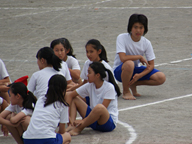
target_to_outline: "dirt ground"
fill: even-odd
[[[126,32],[128,19],[131,14],[136,13],[141,13],[147,15],[149,22],[149,30],[146,36],[152,43],[156,57],[155,62],[155,67],[165,73],[166,77],[166,81],[163,85],[154,87],[142,86],[138,88],[138,92],[143,95],[134,101],[129,101],[123,100],[121,96],[118,99],[119,113],[119,121],[116,128],[113,132],[105,133],[97,132],[87,128],[78,136],[72,137],[72,144],[154,144],[192,144],[192,108],[191,104],[192,98],[192,58],[192,50],[191,46],[192,38],[192,0],[94,0],[45,0],[41,0],[37,1],[33,0],[8,0],[6,1],[0,1],[0,57],[4,62],[10,75],[12,82],[21,76],[28,75],[30,77],[38,68],[35,57],[38,50],[45,46],[49,46],[51,41],[56,38],[65,37],[70,41],[82,69],[85,60],[87,59],[84,46],[88,40],[94,38],[99,40],[103,44],[107,51],[110,66],[113,66],[115,52],[116,38],[118,34]],[[0,131],[0,144],[15,144],[14,139],[10,136],[4,138]],[[122,88],[121,83],[118,85]]]

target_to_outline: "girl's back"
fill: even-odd
[[[28,87],[28,90],[34,93],[34,94],[37,98],[37,99],[42,96],[45,96],[46,93],[48,88],[48,82],[51,77],[56,74],[60,74],[63,75],[61,71],[57,71],[51,67],[47,67],[34,73],[30,79],[30,80],[27,87]]]
[[[30,123],[26,132],[24,132],[23,137],[23,138],[27,139],[50,138],[55,138],[56,136],[55,130],[57,127],[59,122],[60,123],[67,123],[69,118],[68,117],[68,107],[57,101],[57,102],[51,104],[44,107],[44,102],[45,104],[46,97],[40,97],[37,102],[32,116],[31,119]]]

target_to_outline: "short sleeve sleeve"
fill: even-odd
[[[64,106],[64,108],[59,110],[62,110],[60,111],[61,115],[60,113],[61,116],[60,119],[60,123],[68,123],[69,121],[68,107]]]

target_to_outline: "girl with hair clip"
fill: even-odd
[[[119,35],[118,36],[116,42],[116,54],[114,62],[114,66],[113,66],[115,78],[120,82],[122,82],[123,88],[123,95],[122,97],[126,100],[136,100],[135,96],[141,96],[137,91],[137,86],[145,85],[154,86],[160,85],[164,83],[166,79],[165,75],[161,72],[158,70],[154,68],[154,63],[155,55],[150,41],[143,36],[148,32],[148,20],[146,16],[142,14],[132,14],[129,19],[128,23],[127,30],[128,33],[123,33]],[[146,60],[144,57],[145,54]],[[131,91],[129,89],[130,87]]]
[[[69,104],[66,102],[65,97],[66,90],[67,86],[67,83],[65,77],[61,75],[57,74],[53,76],[49,79],[48,85],[48,89],[46,94],[44,97],[40,97],[37,102],[29,125],[27,129],[23,134],[24,144],[40,144],[44,143],[49,144],[69,144],[71,140],[71,137],[69,133],[65,132],[65,123],[68,123],[69,119],[68,114],[68,108]],[[59,122],[59,129],[57,134],[55,131],[58,125]]]
[[[104,132],[108,132],[114,130],[116,126],[117,120],[118,122],[118,110],[117,97],[121,94],[119,88],[114,79],[113,75],[110,70],[106,69],[102,63],[98,62],[94,62],[89,65],[88,72],[88,80],[89,84],[88,82],[74,91],[66,94],[73,98],[70,108],[70,124],[68,128],[67,129],[71,135],[78,135],[84,128],[88,126],[95,130]],[[79,95],[84,98],[88,95],[90,98],[90,106],[87,105],[82,99],[77,96]],[[75,121],[77,110],[83,119],[81,120],[76,120]],[[105,81],[104,79],[106,76],[106,71],[107,71],[109,78],[109,82]]]
[[[48,86],[48,82],[51,77],[52,76],[56,74],[60,74],[65,76],[66,77],[68,76],[67,73],[63,72],[63,71],[61,68],[61,66],[62,60],[57,57],[54,53],[52,49],[49,47],[43,47],[38,51],[36,56],[37,60],[37,64],[38,64],[40,70],[36,72],[32,75],[28,84],[28,89],[32,92],[33,92],[37,99],[42,96],[46,96],[45,95],[47,91]],[[70,80],[66,81],[69,83],[70,83]]]
[[[85,46],[86,50],[86,54],[88,59],[89,60],[85,61],[83,68],[81,72],[81,78],[84,80],[82,84],[78,85],[73,87],[72,90],[74,90],[79,87],[83,85],[88,82],[88,71],[89,65],[93,62],[99,62],[103,64],[105,68],[109,69],[113,74],[113,71],[111,67],[108,63],[108,61],[106,51],[104,47],[99,41],[95,39],[92,39],[88,41]],[[109,80],[108,75],[106,72],[106,77],[103,79],[107,81]],[[89,97],[86,97],[84,100],[89,104]]]
[[[68,68],[70,72],[70,74],[72,78],[73,82],[78,83],[78,84],[82,83],[80,76],[80,67],[78,61],[73,53],[73,49],[69,41],[67,40],[69,39],[63,38],[58,38],[60,39],[56,39],[51,42],[50,46],[53,50],[56,56],[57,55],[62,61],[63,59],[63,63],[66,65],[67,63]],[[64,63],[66,62],[66,64]]]
[[[32,115],[36,102],[37,99],[36,98],[33,94],[32,92],[28,91],[26,85],[21,82],[16,82],[18,83],[13,83],[10,87],[9,92],[11,104],[7,107],[5,109],[0,115],[0,123],[6,126],[9,131],[12,135],[18,144],[23,144],[23,141],[21,137],[24,131],[26,131],[27,128],[29,124],[31,115]]]

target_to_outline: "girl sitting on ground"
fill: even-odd
[[[22,138],[21,137],[24,131],[26,131],[27,128],[29,124],[31,115],[32,115],[36,102],[36,98],[33,94],[32,92],[28,91],[26,85],[21,82],[16,82],[18,83],[13,83],[10,88],[9,92],[11,104],[0,114],[0,124],[2,124],[6,126],[18,144],[23,144]]]
[[[89,65],[88,72],[88,83],[85,84],[74,91],[73,92],[69,92],[67,95],[73,98],[70,108],[70,124],[68,128],[67,127],[67,131],[69,131],[71,135],[78,135],[85,127],[89,126],[94,130],[102,131],[103,132],[107,132],[111,131],[115,129],[118,118],[117,96],[121,95],[120,94],[120,90],[114,79],[113,75],[110,70],[106,69],[102,63],[98,62],[94,62]],[[89,96],[90,100],[90,106],[87,105],[82,99],[77,96],[79,95],[84,98],[84,97]],[[83,119],[81,120],[77,120],[76,122],[76,116],[77,110]],[[106,76],[106,71],[107,71],[109,78],[109,82],[105,81],[104,79]]]
[[[68,123],[69,119],[68,112],[68,106],[69,106],[65,99],[65,96],[67,85],[66,79],[61,75],[57,74],[53,76],[49,79],[48,85],[48,89],[46,95],[38,99],[31,121],[26,132],[24,132],[23,136],[24,140],[24,144],[40,144],[44,143],[49,144],[66,144],[70,143],[71,139],[71,137],[69,133],[65,132],[65,123]],[[59,129],[57,134],[55,131],[58,125],[59,122]]]

